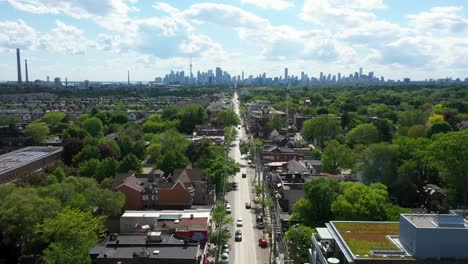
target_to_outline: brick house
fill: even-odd
[[[173,173],[170,177],[174,182],[179,181],[183,183],[187,188],[193,190],[193,204],[200,205],[204,205],[211,204],[211,197],[209,188],[208,177],[204,170],[197,168],[192,168],[188,166],[184,169],[175,169]]]
[[[115,183],[113,189],[125,193],[126,201],[123,209],[130,210],[157,209],[183,209],[191,207],[193,199],[193,190],[187,187],[180,181],[172,181],[163,177],[164,173],[162,171],[157,174],[134,174],[120,180],[117,177],[116,181],[121,181],[121,184]]]
[[[301,160],[304,159],[304,155],[299,153],[297,153],[292,149],[285,147],[272,146],[272,147],[267,148],[260,152],[260,158],[262,162],[262,163],[277,162],[287,162],[293,159],[297,160]]]

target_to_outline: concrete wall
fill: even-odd
[[[400,216],[400,232],[399,236],[401,242],[408,251],[417,259],[466,259],[468,264],[468,228],[447,228],[443,227],[423,228],[416,228],[406,217]]]

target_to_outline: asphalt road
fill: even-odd
[[[234,141],[229,153],[229,157],[241,164],[241,172],[237,173],[231,180],[237,182],[238,189],[230,192],[226,194],[226,199],[231,203],[232,211],[231,216],[233,219],[233,223],[231,227],[232,237],[230,244],[229,262],[241,264],[268,263],[269,252],[269,248],[263,249],[258,246],[258,240],[262,235],[262,230],[256,229],[255,216],[253,209],[245,209],[245,203],[250,202],[254,206],[253,200],[254,196],[251,185],[255,177],[255,169],[247,166],[247,159],[241,155],[239,144],[241,140],[247,140],[245,128],[241,126],[241,129],[237,129],[238,135]],[[238,242],[234,242],[234,234],[235,230],[242,230],[242,241]],[[239,115],[237,92],[233,97],[234,105],[234,111]],[[243,227],[237,227],[235,223],[238,218],[242,219],[243,223]],[[246,173],[248,178],[242,178],[242,173]]]

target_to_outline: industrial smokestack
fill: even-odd
[[[22,82],[21,70],[20,55],[20,49],[17,48],[16,50],[17,56],[17,70],[18,80],[18,84],[21,84]]]
[[[130,72],[128,69],[128,85],[130,85]]]
[[[26,83],[28,84],[29,83],[28,74],[28,68],[27,59],[25,59],[25,75]]]

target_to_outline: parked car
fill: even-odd
[[[242,227],[243,226],[243,222],[241,218],[238,218],[236,221],[236,226],[238,227]]]
[[[257,223],[262,222],[263,224],[263,219],[264,221],[263,216],[264,215],[260,214],[256,216],[256,221]]]
[[[257,228],[259,229],[263,229],[264,227],[264,222],[257,222]]]
[[[242,232],[240,230],[236,230],[235,235],[235,241],[239,242],[242,241]]]
[[[225,243],[222,247],[222,253],[226,253],[229,254],[229,246],[226,244]]]
[[[228,253],[222,253],[221,258],[221,259],[220,263],[224,264],[228,264],[229,262],[229,257]]]
[[[250,202],[246,202],[245,204],[245,208],[247,209],[251,209],[251,203]]]
[[[231,205],[230,204],[226,204],[226,213],[230,214],[232,212]]]
[[[267,238],[263,237],[259,239],[259,246],[262,248],[266,248],[268,246],[268,242]]]

